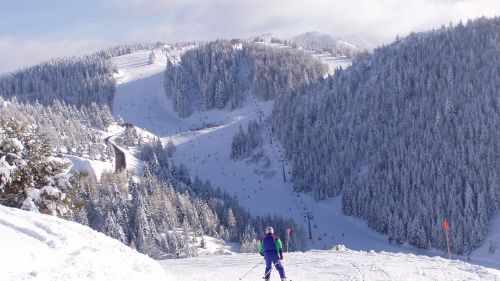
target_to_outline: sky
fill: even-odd
[[[8,72],[56,57],[87,54],[104,48],[126,43],[207,40],[219,38],[243,38],[270,32],[280,34],[286,37],[309,31],[317,31],[350,41],[367,48],[390,42],[398,35],[403,36],[413,31],[422,31],[483,16],[500,16],[500,1],[496,0],[69,0],[0,0],[0,73]]]

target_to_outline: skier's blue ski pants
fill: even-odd
[[[280,278],[286,278],[284,268],[282,265],[277,252],[275,251],[266,251],[264,255],[265,260],[266,264],[265,274],[265,279],[270,279],[270,274],[272,266],[273,263],[280,275]]]

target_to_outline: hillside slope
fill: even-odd
[[[498,171],[499,162],[500,116],[498,97],[500,82],[498,47],[500,40],[500,18],[487,19],[483,18],[453,27],[412,35],[378,49],[371,55],[356,61],[350,68],[314,85],[290,95],[278,97],[272,119],[273,128],[286,149],[287,156],[293,163],[293,176],[296,190],[311,193],[319,200],[341,195],[343,212],[365,219],[371,228],[388,235],[389,241],[399,244],[407,242],[416,247],[425,249],[434,248],[446,249],[446,239],[441,224],[446,217],[450,222],[451,250],[456,253],[468,254],[483,243],[488,226],[488,221],[497,212],[500,195]]]
[[[262,259],[256,254],[243,254],[164,260],[156,262],[117,241],[81,225],[52,217],[0,206],[0,234],[3,238],[0,242],[1,249],[0,262],[3,268],[0,272],[0,280],[163,280],[187,280],[194,281],[211,280],[226,281],[238,280],[253,266],[258,264]],[[399,254],[351,251],[340,248],[336,250],[285,254],[284,264],[289,280],[419,280],[500,280],[500,271],[467,264],[459,261],[450,261],[437,257],[416,256],[411,254]],[[263,264],[239,280],[259,280],[263,273]],[[167,273],[159,265],[172,273]],[[276,280],[276,272],[272,272],[273,276]]]
[[[0,206],[0,249],[0,263],[2,267],[0,274],[0,280],[63,280],[68,281],[75,280],[108,280],[112,281],[121,280],[154,280],[163,281],[174,280],[154,261],[119,242],[87,227],[51,216]]]
[[[292,42],[305,49],[320,52],[329,52],[335,54],[344,55],[352,57],[362,52],[363,50],[343,40],[333,38],[329,35],[317,32],[308,32],[295,36],[291,40]]]
[[[307,230],[308,224],[303,215],[309,211],[315,216],[312,221],[313,237],[307,244],[307,249],[324,249],[340,242],[358,250],[368,250],[411,251],[406,247],[389,246],[385,237],[367,229],[362,221],[342,215],[340,200],[317,203],[311,196],[293,193],[291,181],[283,182],[283,166],[280,161],[283,157],[283,150],[274,138],[271,144],[269,137],[270,129],[266,119],[271,114],[273,102],[260,102],[254,97],[249,97],[245,102],[243,107],[235,110],[215,110],[196,112],[186,118],[179,118],[174,111],[170,100],[162,92],[163,82],[160,76],[166,65],[159,63],[152,64],[148,62],[150,51],[140,51],[112,59],[119,71],[115,78],[118,82],[113,109],[113,115],[122,117],[125,122],[132,123],[157,135],[166,143],[171,139],[177,148],[172,158],[176,164],[184,163],[192,175],[206,180],[237,198],[241,205],[255,215],[280,215],[292,218]],[[230,159],[231,141],[239,126],[246,127],[251,120],[258,120],[263,129],[263,159],[257,163],[251,163],[246,160],[234,161]],[[173,52],[169,51],[166,55],[179,60],[182,50]],[[289,164],[285,162],[285,171],[288,178],[290,168]]]
[[[446,254],[435,250],[420,250],[406,245],[389,244],[387,236],[375,232],[369,229],[365,221],[343,215],[340,197],[317,203],[311,195],[293,193],[293,184],[290,180],[291,168],[288,161],[284,161],[284,168],[287,182],[283,181],[283,165],[280,160],[285,158],[283,149],[273,136],[270,140],[271,127],[266,120],[270,114],[273,106],[273,102],[260,102],[251,96],[246,100],[242,108],[234,110],[215,110],[196,112],[187,118],[179,118],[174,111],[170,100],[164,96],[161,90],[164,84],[160,76],[166,65],[148,63],[149,52],[137,52],[132,54],[115,58],[119,73],[130,78],[118,85],[114,104],[121,104],[121,108],[114,105],[114,115],[120,114],[126,122],[134,123],[160,136],[165,143],[172,139],[178,149],[172,159],[177,163],[184,163],[192,174],[211,181],[214,186],[218,186],[237,198],[241,204],[253,214],[273,214],[287,216],[293,218],[307,230],[308,222],[304,217],[305,212],[310,212],[315,216],[311,222],[313,239],[308,242],[308,249],[325,249],[334,244],[342,243],[353,249],[427,254],[431,255]],[[244,129],[251,120],[257,120],[262,127],[262,144],[263,158],[262,162],[242,161],[234,161],[230,159],[231,141],[241,124]],[[493,256],[485,254],[471,255],[471,262],[475,262],[495,267]],[[176,59],[180,59],[180,53],[176,53]],[[142,63],[133,65],[133,61]]]

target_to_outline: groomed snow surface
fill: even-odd
[[[213,256],[183,259],[158,261],[165,270],[156,262],[115,240],[81,225],[54,217],[0,206],[0,263],[3,267],[0,271],[0,280],[113,280],[212,281],[261,280],[265,266],[261,264],[245,276],[242,275],[263,260],[258,254],[244,254]],[[285,254],[284,264],[289,280],[331,281],[338,280],[500,280],[500,271],[472,265],[463,262],[405,254],[362,252],[351,251],[340,248],[335,250]],[[279,280],[274,271],[272,280]]]
[[[0,206],[0,265],[0,280],[18,281],[31,280],[104,280],[117,281],[122,280],[175,281],[226,281],[243,280],[260,280],[264,273],[264,263],[260,264],[245,276],[245,273],[263,260],[258,254],[239,254],[199,257],[195,258],[163,260],[158,263],[115,240],[84,226],[51,216]],[[500,271],[472,265],[459,261],[451,261],[437,257],[416,256],[412,254],[401,254],[351,251],[341,248],[325,251],[311,251],[304,253],[286,253],[283,262],[289,280],[306,281],[361,280],[486,280],[500,280]],[[274,269],[271,280],[279,280],[277,273]]]
[[[0,281],[22,281],[26,280],[49,281],[94,280],[104,281],[135,280],[140,281],[144,280],[173,281],[172,277],[153,260],[144,255],[139,253],[116,240],[108,237],[85,226],[50,216],[0,206]]]
[[[347,250],[341,251],[331,250],[329,251],[311,251],[304,253],[295,253],[285,254],[283,264],[288,281],[360,281],[365,280],[430,281],[434,280],[438,281],[484,280],[500,280],[500,271],[472,265],[459,261],[451,261],[440,258],[433,258],[408,254],[380,253],[351,251]],[[258,254],[239,254],[226,256],[206,257],[160,261],[163,267],[171,271],[177,281],[251,281],[261,280],[265,270],[264,262],[260,264],[253,270],[245,276],[244,275],[256,265],[263,260]],[[274,268],[271,274],[271,280],[280,280],[277,272]]]

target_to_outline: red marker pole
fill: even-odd
[[[286,250],[287,254],[289,251],[289,239],[290,241],[291,228],[288,228],[287,231],[287,237]]]
[[[443,227],[445,230],[447,242],[448,253],[449,259],[451,259],[451,255],[450,246],[449,238],[448,234],[449,224],[446,218],[443,223]]]

